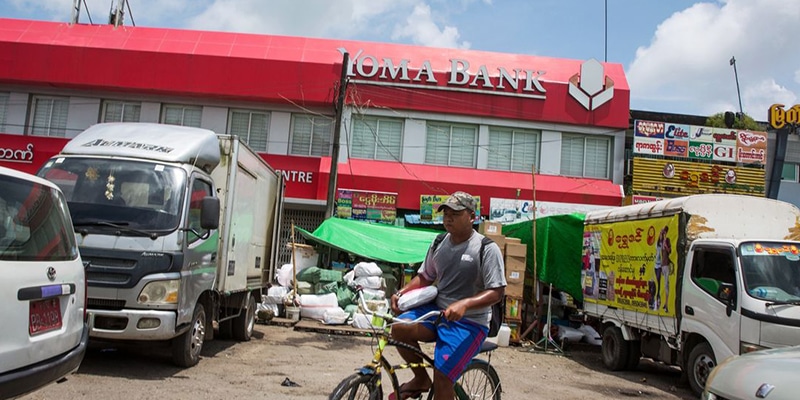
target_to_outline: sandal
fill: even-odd
[[[428,392],[431,388],[423,389],[405,389],[404,386],[408,383],[405,383],[400,386],[399,394],[400,396],[400,400],[404,400],[412,398],[416,399],[421,397],[423,394]],[[395,393],[393,392],[388,395],[389,400],[396,400]]]

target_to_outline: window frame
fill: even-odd
[[[161,114],[160,123],[164,124],[168,124],[180,126],[195,127],[201,127],[202,123],[202,116],[203,108],[202,106],[179,104],[163,104],[162,107]],[[181,108],[181,120],[179,124],[174,124],[167,122],[167,111],[172,108]],[[188,110],[197,111],[199,112],[199,116],[197,125],[186,125],[186,113]]]
[[[434,121],[427,121],[426,126],[425,151],[424,163],[431,165],[441,165],[473,168],[477,168],[477,150],[478,144],[479,126],[475,125],[459,123],[453,123]],[[469,165],[453,160],[454,156],[453,148],[460,148],[453,145],[453,135],[455,129],[468,129],[472,130],[471,161]],[[431,153],[432,148],[437,147],[436,138],[431,135],[433,129],[440,129],[444,132],[443,128],[447,128],[447,158],[446,162],[439,162],[437,153]],[[468,152],[463,152],[465,156]],[[455,156],[460,156],[463,154],[458,154]]]
[[[29,134],[33,136],[52,137],[66,137],[69,113],[69,97],[63,96],[39,95],[33,95],[31,101],[31,109],[29,123]],[[47,100],[51,101],[49,113],[46,126],[37,126],[37,113],[41,105],[39,101]],[[53,127],[53,116],[56,102],[59,102],[61,107],[64,107],[63,126]],[[41,130],[45,131],[44,133],[36,131]]]
[[[487,164],[487,169],[494,170],[518,172],[531,172],[531,165],[538,170],[541,151],[541,140],[542,134],[541,130],[529,129],[524,129],[496,126],[490,126],[488,130],[489,138],[489,143],[487,146],[488,155]],[[534,141],[533,162],[529,163],[525,163],[526,168],[520,168],[519,163],[524,163],[525,154],[521,155],[523,160],[516,161],[515,149],[521,146],[516,138],[523,135],[526,137],[530,135]],[[499,166],[499,162],[495,161],[497,156],[498,158],[502,152],[502,147],[507,145],[500,143],[496,144],[492,143],[495,137],[500,134],[511,134],[511,139],[509,145],[508,143],[510,156],[506,156],[508,159],[508,166]]]
[[[108,99],[102,101],[100,120],[101,123],[112,122],[140,122],[141,118],[141,102],[128,101],[124,100],[116,100]],[[110,120],[108,117],[108,106],[111,104],[118,104],[122,106],[121,115],[120,120]],[[126,116],[130,113],[135,114],[137,118],[129,120],[126,120]],[[126,110],[130,107],[139,108],[129,112]]]
[[[334,118],[322,115],[306,114],[292,114],[290,132],[289,148],[288,155],[319,157],[328,157],[332,155]],[[298,119],[306,118],[311,120],[311,130],[310,128],[307,147],[304,152],[296,151],[295,146],[307,146],[297,140],[298,130]],[[324,125],[322,119],[329,125],[327,136],[327,153],[315,152],[315,132],[315,127]]]
[[[607,180],[612,179],[613,172],[611,165],[613,161],[612,155],[613,149],[613,138],[608,136],[571,133],[562,133],[561,150],[560,175],[594,179],[600,179]],[[605,157],[606,161],[605,166],[605,176],[589,175],[587,172],[587,149],[589,140],[604,141],[607,147]],[[572,140],[582,140],[581,173],[577,176],[566,168],[564,154],[566,143]]]
[[[798,164],[793,163],[789,162],[784,162],[781,177],[781,182],[796,183],[798,183]],[[789,178],[785,177],[786,173],[786,170],[787,166],[792,166],[794,171],[793,173],[793,177]],[[3,122],[1,121],[0,121],[1,124]]]
[[[267,152],[269,141],[271,117],[271,113],[269,111],[246,109],[233,108],[229,110],[228,117],[228,121],[226,129],[229,135],[236,135],[252,149],[257,152]],[[263,147],[256,147],[251,144],[251,137],[253,133],[253,115],[263,115],[265,122],[264,130]],[[246,136],[233,132],[234,120],[234,114],[247,114],[248,119]]]
[[[7,117],[8,111],[8,107],[10,100],[10,92],[0,92],[0,133],[5,132],[6,130]]]
[[[352,134],[350,144],[350,157],[375,160],[388,161],[401,161],[402,157],[404,126],[404,121],[401,119],[367,115],[354,115],[351,120]],[[373,135],[371,155],[367,157],[366,153],[359,154],[356,145],[361,146],[365,142],[357,137],[358,127],[359,123],[366,125]],[[399,124],[399,128],[396,133],[398,137],[394,138],[395,132],[387,132],[381,129],[382,124],[390,124]],[[373,131],[369,123],[369,122],[374,121],[376,127]],[[390,142],[392,148],[388,148],[384,142]],[[389,140],[383,140],[383,136],[387,136]],[[381,156],[381,152],[387,154],[387,156]],[[392,143],[396,142],[396,146]]]

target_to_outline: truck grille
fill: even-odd
[[[115,310],[120,310],[124,308],[125,304],[125,300],[109,299],[100,299],[88,297],[87,308],[90,309]]]

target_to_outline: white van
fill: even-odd
[[[0,399],[17,397],[59,380],[78,369],[85,353],[88,339],[88,326],[86,316],[86,282],[84,268],[78,250],[65,198],[56,185],[38,177],[6,168],[0,167],[0,259],[0,318],[3,333],[0,337]]]

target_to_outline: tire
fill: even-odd
[[[713,350],[708,343],[704,342],[697,345],[690,351],[686,366],[686,371],[690,386],[695,394],[700,395],[703,391],[711,370],[716,366],[716,362]]]
[[[229,340],[233,338],[233,320],[230,319],[219,322],[219,338],[225,340]]]
[[[329,400],[372,400],[383,399],[383,394],[381,389],[377,384],[378,377],[375,375],[367,375],[356,373],[346,378],[338,384],[329,397]]]
[[[473,359],[467,367],[455,385],[456,397],[461,400],[472,399],[479,400],[500,400],[502,390],[499,377],[494,368],[488,363],[481,359]]]
[[[255,297],[247,293],[248,298],[246,304],[246,309],[242,310],[238,316],[232,320],[232,334],[234,339],[240,341],[249,341],[254,330],[256,307],[257,309]]]
[[[206,316],[204,308],[202,304],[198,303],[195,308],[193,315],[191,326],[187,331],[172,340],[172,355],[173,361],[177,366],[187,368],[196,365],[199,361],[205,336],[206,322]]]
[[[637,369],[641,359],[641,341],[629,341],[629,352],[626,367],[627,370],[635,370]]]
[[[625,369],[628,365],[630,348],[629,344],[625,341],[620,328],[612,325],[605,329],[603,333],[601,349],[602,357],[604,365],[609,369],[613,371],[617,371]]]

